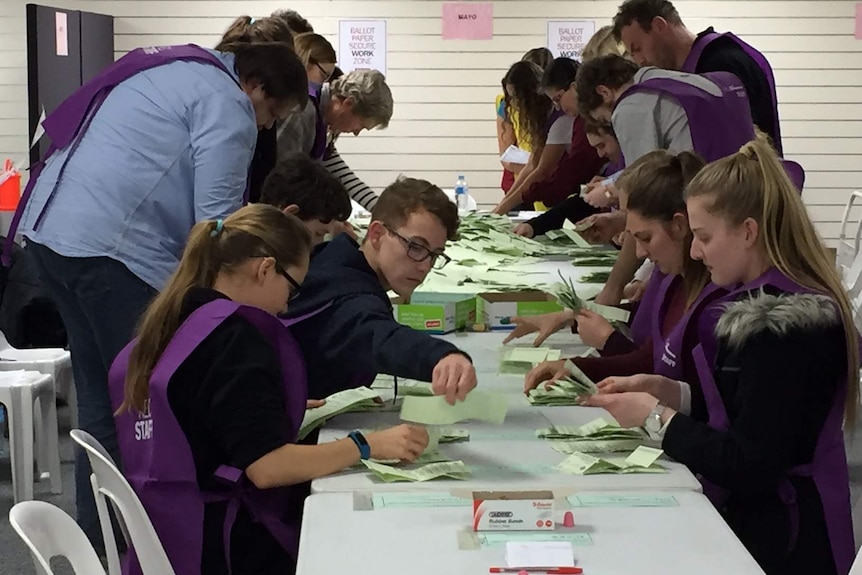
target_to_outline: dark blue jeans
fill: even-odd
[[[109,257],[76,258],[63,256],[40,244],[29,242],[26,248],[33,256],[44,286],[57,305],[67,332],[77,395],[79,427],[94,436],[120,465],[120,457],[111,401],[108,388],[108,372],[115,357],[132,338],[139,318],[157,291],[136,276],[123,264]],[[75,463],[77,521],[99,552],[105,549],[89,477],[91,472],[88,460],[82,449],[77,449]]]

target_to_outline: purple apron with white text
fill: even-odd
[[[787,508],[790,522],[790,550],[795,546],[799,530],[799,519],[795,489],[787,476],[811,477],[816,485],[822,504],[833,556],[839,575],[847,574],[855,556],[850,503],[849,478],[842,425],[847,383],[843,381],[836,391],[833,403],[818,437],[812,462],[786,470],[786,476],[779,485],[779,498]],[[709,416],[708,425],[719,432],[731,429],[725,405],[715,382],[713,369],[718,345],[716,341],[705,341],[694,350],[693,355]],[[760,277],[731,293],[723,301],[731,303],[747,292],[767,286],[773,286],[786,293],[814,293],[808,289],[798,285],[775,268],[771,268]],[[699,476],[705,493],[717,508],[721,509],[730,494],[724,489]]]
[[[315,119],[315,136],[314,141],[310,155],[313,159],[320,161],[325,159],[327,148],[327,129],[321,108],[321,103],[322,91],[309,84],[309,98],[314,105],[316,114]]]
[[[653,311],[652,339],[653,345],[653,368],[655,374],[664,376],[677,381],[685,381],[684,363],[683,357],[692,350],[686,348],[686,336],[689,332],[690,321],[694,320],[696,325],[700,325],[703,318],[702,312],[708,306],[723,295],[727,291],[711,282],[706,285],[693,303],[685,311],[679,320],[665,337],[662,333],[662,328],[667,309],[671,302],[668,294],[675,280],[683,281],[681,277],[675,276],[667,276],[662,283],[658,300],[659,304],[654,306]]]
[[[662,300],[662,286],[668,276],[662,272],[656,265],[647,283],[647,287],[636,309],[630,325],[632,340],[638,347],[642,346],[652,335],[652,324],[654,313],[654,309],[658,308]]]
[[[151,375],[147,413],[128,411],[116,417],[117,434],[126,477],[140,499],[176,573],[186,575],[200,574],[205,504],[222,501],[228,503],[223,532],[226,564],[230,569],[230,533],[238,510],[242,506],[256,522],[261,522],[295,561],[298,551],[299,519],[303,501],[302,492],[293,486],[263,490],[256,489],[239,469],[223,465],[215,472],[215,481],[225,487],[216,491],[200,492],[193,457],[185,435],[174,416],[168,400],[167,387],[172,375],[203,340],[231,315],[238,314],[255,326],[273,346],[280,359],[285,406],[289,421],[285,434],[289,442],[294,442],[305,413],[307,394],[304,362],[299,348],[283,321],[259,309],[240,305],[227,299],[219,299],[202,306],[189,316],[177,331],[160,358]],[[126,372],[134,340],[119,353],[110,370],[109,383],[113,407],[117,409],[123,401]],[[141,575],[141,568],[131,550],[124,560],[123,575]]]
[[[754,139],[755,135],[748,98],[740,80],[735,75],[724,72],[715,72],[701,75],[716,85],[721,91],[721,95],[715,95],[696,86],[680,80],[669,78],[652,78],[633,85],[624,92],[618,100],[617,105],[630,95],[639,92],[655,93],[668,96],[676,101],[684,110],[687,117],[694,151],[708,162],[712,162],[737,152],[746,143]]]
[[[67,164],[93,118],[107,97],[117,85],[143,71],[178,61],[191,61],[216,66],[233,78],[223,62],[210,52],[193,44],[184,45],[140,48],[133,50],[116,61],[61,103],[42,123],[45,133],[53,142],[48,149],[43,160],[31,166],[29,179],[14,215],[4,245],[2,256],[2,264],[8,267],[15,234],[41,171],[54,152],[71,147],[58,173],[57,180],[34,224],[34,230],[38,227],[50,204]],[[249,188],[247,184],[243,198],[245,204],[248,200]]]

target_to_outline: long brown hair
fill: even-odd
[[[512,113],[516,111],[519,126],[524,132],[529,140],[528,144],[535,150],[542,146],[546,138],[545,130],[554,104],[541,91],[541,83],[544,70],[534,63],[522,60],[512,65],[503,79],[502,84],[505,96],[505,106],[509,122],[513,124]],[[506,85],[512,85],[514,94],[510,96]]]
[[[224,48],[237,43],[284,42],[293,46],[293,34],[287,24],[283,19],[275,17],[253,18],[249,16],[239,16],[225,31],[221,40],[215,49],[219,51],[229,51]]]
[[[810,219],[796,187],[786,173],[777,154],[763,134],[758,132],[757,138],[743,146],[739,152],[710,164],[688,185],[685,198],[707,197],[712,201],[707,207],[707,212],[719,216],[736,227],[749,218],[757,222],[759,229],[758,240],[770,263],[786,276],[800,285],[830,297],[835,301],[842,317],[846,337],[848,386],[845,407],[845,422],[852,425],[855,421],[858,398],[859,358],[857,333],[848,296],[842,284],[841,279]]]
[[[242,208],[222,221],[208,220],[198,222],[192,229],[179,264],[165,287],[151,303],[141,318],[136,333],[137,341],[130,355],[126,377],[124,400],[117,413],[134,408],[143,412],[149,396],[149,379],[159,359],[181,324],[180,319],[184,303],[191,289],[212,287],[219,273],[234,273],[237,268],[253,257],[273,257],[282,268],[306,265],[310,254],[311,238],[307,229],[298,218],[267,205],[254,204]]]
[[[627,168],[617,183],[619,188],[627,195],[626,209],[648,219],[669,223],[676,213],[687,213],[684,194],[686,187],[706,164],[700,156],[692,152],[685,151],[675,155],[665,150],[658,150],[644,155]],[[686,295],[686,309],[694,303],[710,280],[710,274],[702,261],[691,258],[690,251],[693,236],[689,229],[684,242],[683,273],[683,288]]]
[[[337,55],[331,43],[324,37],[318,34],[312,33],[298,34],[294,39],[294,46],[297,54],[302,62],[307,66],[314,64],[335,64],[337,61]]]

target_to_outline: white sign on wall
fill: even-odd
[[[359,69],[375,69],[386,75],[386,20],[364,20],[360,21],[342,20],[339,23],[339,66],[345,73]]]
[[[584,48],[595,32],[595,21],[549,21],[547,26],[547,47],[553,53],[554,57],[565,57],[580,60]]]

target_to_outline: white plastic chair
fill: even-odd
[[[119,562],[117,546],[107,509],[106,498],[112,502],[125,536],[135,550],[144,575],[175,575],[173,569],[144,507],[132,488],[113,462],[102,445],[91,435],[81,430],[72,430],[69,436],[86,451],[92,470],[91,481],[96,499],[105,545],[111,575],[119,572]]]
[[[71,565],[75,575],[105,575],[105,571],[95,551],[84,533],[72,518],[58,507],[42,501],[27,501],[15,505],[10,511],[9,516],[11,525],[30,550],[38,575],[55,575],[50,566],[51,558],[58,556],[65,557]]]
[[[13,495],[15,503],[34,499],[34,458],[37,463],[41,479],[46,469],[52,493],[57,494],[62,493],[56,404],[53,380],[50,375],[30,371],[0,373],[0,402],[6,406],[9,424],[10,451],[12,466]],[[40,405],[39,418],[34,417],[36,399]]]
[[[862,218],[856,223],[855,232],[852,236],[848,238],[848,231],[847,227],[849,222],[852,209],[858,200],[862,200],[862,191],[856,190],[851,193],[845,208],[841,223],[839,235],[839,241],[836,253],[836,264],[843,277],[847,270],[851,268],[856,257],[860,250],[860,243],[862,243]]]
[[[60,348],[24,349],[17,349],[11,346],[4,334],[0,331],[0,371],[9,371],[18,370],[37,371],[52,376],[53,384],[57,393],[66,397],[70,408],[72,429],[77,427],[77,399],[72,370],[70,351]]]

